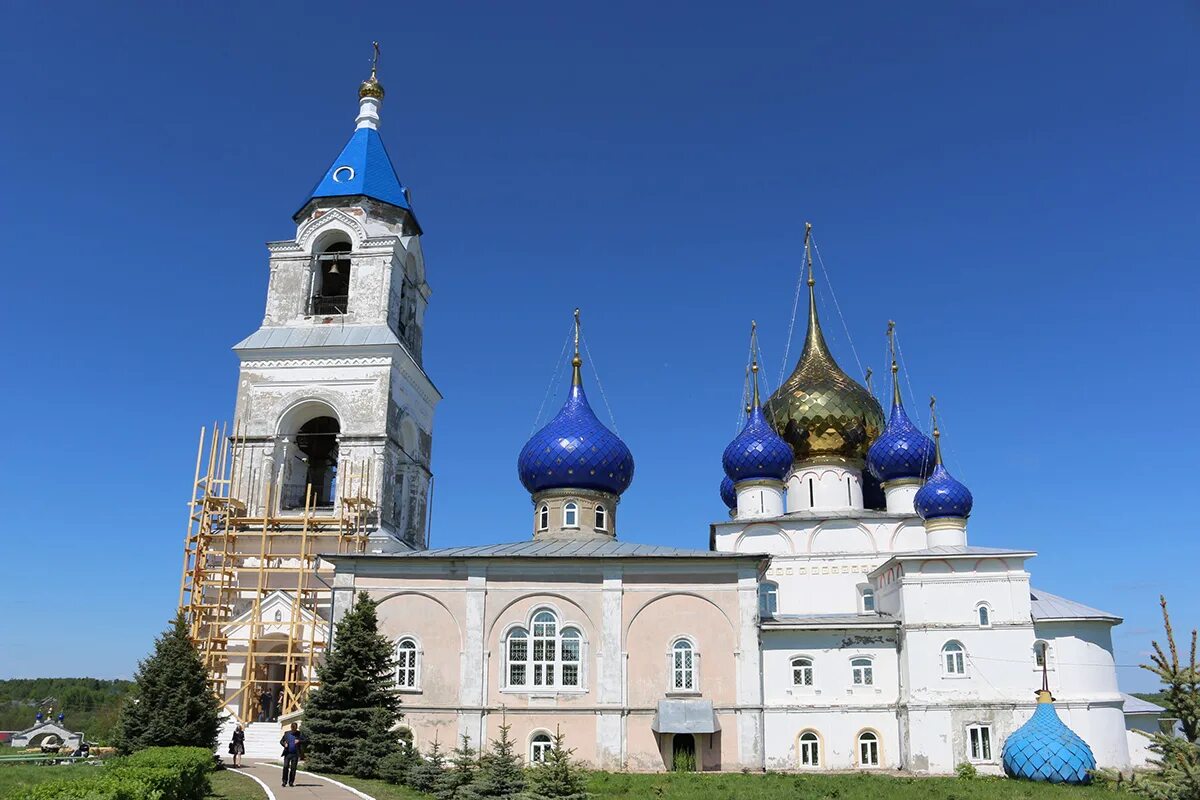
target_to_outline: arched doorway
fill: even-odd
[[[672,742],[672,767],[673,771],[686,772],[695,771],[697,766],[695,740],[691,733],[674,734]]]
[[[290,465],[289,476],[282,500],[284,510],[304,508],[309,486],[311,488],[311,502],[315,508],[332,508],[335,503],[337,482],[339,422],[333,416],[319,416],[301,425],[295,436],[294,462]]]

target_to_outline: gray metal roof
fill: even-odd
[[[297,327],[290,326],[261,328],[234,346],[234,351],[269,349],[291,349],[318,346],[354,346],[403,345],[387,325],[344,325],[328,324]]]
[[[329,560],[341,558],[398,558],[402,559],[495,558],[535,557],[540,558],[706,558],[726,559],[735,558],[760,560],[767,557],[762,555],[687,549],[658,545],[650,545],[604,539],[549,538],[501,544],[439,548],[389,554],[369,554],[357,556],[322,556]]]
[[[808,628],[880,627],[895,627],[898,623],[897,619],[890,615],[879,613],[869,614],[839,613],[835,614],[786,615],[777,614],[772,617],[763,617],[762,623],[764,627]]]
[[[1148,714],[1161,715],[1166,713],[1166,709],[1148,701],[1133,696],[1125,693],[1121,693],[1124,713],[1128,715]]]
[[[1122,617],[1031,587],[1031,611],[1034,621],[1090,619],[1120,621]]]
[[[719,722],[715,716],[713,702],[709,700],[695,699],[665,699],[658,702],[655,714],[651,724],[651,730],[660,733],[690,734],[705,733],[711,734],[720,730]]]

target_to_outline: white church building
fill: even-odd
[[[965,761],[999,774],[1006,740],[1033,715],[1044,674],[1062,720],[1086,742],[1100,767],[1131,767],[1125,700],[1118,687],[1111,633],[1121,618],[1031,586],[1032,550],[972,546],[967,535],[973,496],[942,464],[936,424],[928,437],[905,414],[893,361],[890,411],[839,367],[822,334],[810,264],[807,342],[792,374],[769,399],[760,400],[755,372],[745,426],[724,453],[723,507],[708,531],[676,531],[679,548],[638,544],[618,535],[619,503],[634,479],[634,454],[594,415],[585,396],[578,347],[563,409],[517,454],[519,478],[530,495],[530,534],[517,533],[494,545],[426,548],[425,525],[437,391],[423,369],[420,338],[430,292],[416,218],[377,131],[384,91],[374,76],[363,85],[355,134],[296,217],[296,239],[271,244],[271,278],[264,326],[236,348],[243,362],[237,414],[250,470],[283,476],[283,495],[255,501],[282,509],[310,491],[334,509],[343,501],[330,486],[340,457],[377,458],[370,540],[358,550],[322,553],[324,569],[332,567],[330,607],[309,613],[305,627],[331,627],[364,591],[378,602],[381,630],[395,641],[404,721],[419,746],[451,745],[464,733],[480,746],[506,721],[528,760],[538,760],[558,727],[580,759],[603,769],[819,770],[880,769],[946,774]],[[272,595],[281,632],[290,624],[286,585]],[[279,472],[303,435],[306,469]],[[251,698],[227,707],[252,722]],[[438,539],[453,543],[455,531],[443,528]]]

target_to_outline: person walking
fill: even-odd
[[[241,725],[237,725],[232,735],[231,741],[229,745],[229,752],[233,757],[233,766],[236,768],[242,766],[239,760],[245,753],[245,735]]]
[[[299,732],[297,723],[293,722],[281,738],[280,743],[283,748],[283,764],[282,787],[294,786],[298,762],[302,754],[302,738]]]

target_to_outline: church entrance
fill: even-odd
[[[695,740],[692,734],[674,734],[672,744],[673,751],[672,770],[679,772],[688,772],[695,771],[697,766]]]

